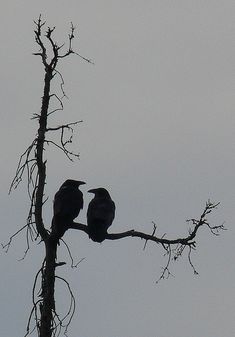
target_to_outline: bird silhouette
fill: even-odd
[[[52,228],[52,236],[58,239],[62,237],[69,226],[78,215],[80,211],[83,207],[83,193],[79,190],[79,186],[85,184],[85,182],[68,179],[62,184],[60,188],[56,193],[54,198],[53,209],[53,216],[51,230]]]
[[[96,242],[100,242],[104,241],[107,233],[107,229],[111,226],[115,216],[115,204],[111,198],[108,192],[105,188],[98,188],[94,189],[91,189],[87,192],[95,194],[94,198],[90,201],[87,212],[87,221],[89,237]]]

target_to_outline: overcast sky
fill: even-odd
[[[205,230],[201,230],[198,237],[197,251],[193,254],[193,261],[200,275],[195,276],[185,257],[172,266],[172,277],[155,285],[165,261],[161,246],[149,244],[143,252],[144,242],[131,238],[100,244],[92,243],[84,233],[69,231],[64,237],[71,247],[75,260],[84,259],[77,269],[71,269],[65,249],[60,246],[59,259],[68,263],[57,272],[69,280],[77,301],[76,312],[69,331],[69,337],[229,337],[235,336],[235,284],[234,249],[235,195],[234,188],[235,154],[234,73],[234,0],[129,1],[102,0],[98,1],[11,1],[0,4],[1,78],[1,119],[0,148],[2,161],[0,202],[1,206],[1,242],[6,242],[9,236],[24,224],[28,208],[28,201],[24,181],[18,190],[8,197],[8,189],[20,155],[29,144],[37,129],[36,122],[29,119],[40,109],[43,84],[43,68],[38,57],[31,54],[38,50],[33,37],[33,21],[41,13],[49,26],[56,26],[55,37],[62,44],[67,38],[71,20],[77,28],[74,49],[84,56],[92,59],[95,64],[91,65],[73,55],[59,64],[59,70],[63,73],[68,100],[64,100],[65,110],[50,120],[51,125],[83,119],[76,131],[73,148],[80,153],[80,160],[70,163],[55,149],[49,148],[46,194],[49,198],[43,213],[49,228],[54,194],[65,179],[70,178],[87,181],[84,187],[85,207],[79,219],[84,222],[89,198],[86,192],[89,188],[102,186],[107,188],[116,204],[116,218],[110,231],[117,232],[134,228],[151,233],[153,220],[158,226],[158,234],[171,238],[187,235],[189,225],[185,219],[199,217],[207,200],[222,203],[209,219],[215,225],[224,224],[229,229],[216,238]],[[1,301],[0,336],[23,336],[31,306],[31,292],[34,276],[40,267],[43,254],[43,245],[33,245],[24,261],[19,262],[25,248],[24,235],[20,235],[12,244],[8,254],[0,253],[1,277],[0,297]],[[58,309],[67,305],[66,292],[58,285],[56,294]],[[59,95],[58,81],[54,88]]]

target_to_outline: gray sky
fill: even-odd
[[[50,198],[45,208],[45,220],[50,223],[53,195],[67,176],[87,181],[84,191],[86,207],[89,201],[85,191],[92,187],[104,186],[108,188],[117,206],[116,218],[111,231],[120,231],[134,228],[151,233],[153,220],[158,224],[158,233],[173,237],[184,236],[188,231],[186,219],[199,216],[207,200],[220,201],[221,205],[210,218],[214,225],[224,223],[229,230],[216,238],[203,229],[198,236],[198,249],[192,258],[200,276],[194,276],[185,257],[172,266],[173,277],[156,285],[164,260],[161,247],[149,244],[143,252],[143,242],[131,238],[96,245],[80,232],[68,232],[65,238],[70,245],[75,259],[86,258],[77,269],[71,270],[68,264],[58,271],[70,281],[77,301],[77,309],[69,333],[69,337],[230,337],[235,335],[235,283],[234,252],[235,232],[234,228],[235,212],[234,174],[235,160],[234,68],[234,1],[228,1],[59,1],[10,1],[0,5],[1,64],[1,135],[0,148],[2,160],[1,183],[1,243],[23,225],[27,214],[27,197],[24,185],[8,197],[7,191],[19,157],[35,133],[37,124],[29,119],[40,108],[43,69],[39,58],[32,56],[32,51],[37,51],[33,38],[33,20],[41,13],[49,25],[57,27],[56,34],[58,42],[63,42],[67,36],[71,20],[78,29],[74,49],[95,62],[94,67],[73,56],[58,67],[63,74],[69,99],[64,101],[65,111],[51,122],[83,120],[74,139],[74,148],[81,153],[80,160],[71,165],[55,149],[50,149],[49,156],[47,194]],[[18,262],[25,248],[23,234],[13,244],[8,254],[1,253],[1,303],[0,334],[6,336],[23,336],[31,303],[31,290],[35,272],[39,269],[43,251],[43,245],[34,245],[24,261]],[[59,307],[67,304],[64,291],[58,286],[57,297]],[[70,262],[65,250],[61,247],[60,260]],[[85,221],[85,209],[79,220]]]

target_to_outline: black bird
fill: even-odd
[[[111,198],[108,192],[105,188],[95,188],[97,189],[92,189],[87,192],[96,194],[89,204],[87,214],[87,221],[89,237],[96,242],[100,242],[104,241],[107,233],[107,229],[111,226],[115,215],[115,204]]]
[[[52,221],[52,236],[57,238],[57,239],[61,238],[64,234],[68,227],[78,215],[80,211],[83,207],[83,193],[79,190],[79,186],[84,184],[86,182],[73,180],[70,179],[65,181],[55,195],[54,199],[53,208],[54,213]]]

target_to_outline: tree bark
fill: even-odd
[[[47,123],[48,109],[50,98],[50,85],[53,77],[51,68],[47,68],[44,81],[44,91],[42,101],[41,113],[40,113],[38,134],[36,148],[36,156],[38,171],[38,180],[36,193],[35,208],[35,219],[37,230],[43,240],[47,240],[48,234],[43,223],[42,212],[44,191],[46,178],[46,164],[44,161],[43,156],[45,137],[46,132],[47,128]]]
[[[46,254],[45,261],[45,265],[43,270],[42,281],[42,295],[43,301],[40,309],[41,311],[41,319],[39,327],[39,337],[51,337],[53,330],[53,312],[55,309],[54,291],[55,289],[55,279],[56,257],[57,245],[56,241],[48,239],[45,243]]]
[[[56,257],[57,245],[57,241],[53,241],[50,237],[44,226],[42,212],[44,191],[46,180],[46,163],[44,160],[43,155],[45,139],[45,135],[47,130],[47,124],[48,110],[50,99],[50,87],[53,76],[53,69],[49,66],[45,67],[44,90],[42,101],[41,111],[39,119],[39,125],[36,149],[36,156],[38,171],[38,177],[36,193],[35,208],[35,221],[37,230],[45,244],[45,259],[42,274],[42,293],[41,291],[42,302],[40,308],[40,313],[41,317],[38,328],[40,337],[51,337],[53,330],[53,311],[55,311],[55,302],[54,298],[55,278]]]

